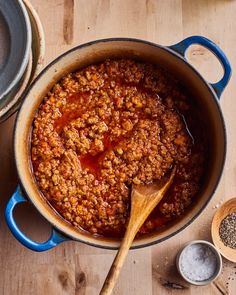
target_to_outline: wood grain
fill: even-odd
[[[166,45],[173,44],[188,36],[197,34],[209,37],[225,51],[234,69],[236,65],[236,56],[235,52],[236,44],[236,20],[235,16],[236,6],[236,1],[230,0],[91,0],[52,0],[31,0],[40,16],[46,33],[46,50],[45,65],[51,61],[57,56],[72,47],[95,39],[120,36],[140,38]],[[14,190],[18,181],[14,164],[12,148],[12,135],[15,116],[0,125],[0,193],[1,197],[0,210],[0,295],[42,295],[46,294],[55,295],[97,295],[101,287],[116,252],[91,247],[77,242],[67,242],[46,253],[35,253],[26,249],[17,242],[8,231],[3,216],[3,211],[8,198]],[[235,122],[236,106],[235,100],[236,86],[236,81],[234,73],[231,80],[220,101],[227,127],[228,143],[227,160],[223,176],[214,196],[208,206],[192,225],[171,239],[161,244],[143,249],[131,251],[125,264],[122,273],[114,290],[114,295],[200,295],[217,295],[228,294],[232,295],[236,293],[235,264],[224,260],[223,272],[217,281],[207,286],[201,287],[192,286],[183,281],[176,271],[175,264],[175,256],[185,242],[195,239],[203,239],[210,240],[210,228],[211,220],[218,204],[236,195],[236,154],[235,150],[236,138],[236,126]],[[39,241],[45,240],[49,236],[50,227],[37,213],[30,205],[23,205],[17,209],[16,216],[22,228],[30,236]],[[219,70],[209,53],[196,46],[193,51],[189,50],[189,59],[202,69],[206,78],[210,79]],[[196,55],[196,51],[202,53]]]
[[[63,29],[63,34],[64,40],[66,44],[71,44],[73,40],[74,24],[74,0],[64,0],[64,10]]]

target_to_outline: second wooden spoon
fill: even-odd
[[[157,205],[161,200],[171,184],[175,175],[176,167],[174,167],[169,177],[170,178],[164,178],[160,181],[153,183],[153,184],[133,186],[131,194],[131,209],[129,222],[127,227],[126,232],[121,244],[118,252],[115,258],[101,290],[99,295],[109,295],[112,291],[118,278],[119,274],[124,262],[127,255],[128,251],[131,246],[134,239],[138,231],[152,211]]]

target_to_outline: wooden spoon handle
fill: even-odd
[[[174,167],[172,171],[171,175],[168,181],[156,192],[150,193],[146,195],[141,192],[134,189],[132,190],[131,203],[131,210],[130,217],[126,232],[121,244],[120,248],[115,258],[108,274],[99,295],[109,295],[111,294],[116,282],[128,252],[137,233],[139,229],[145,221],[149,215],[162,198],[172,182],[173,178],[175,174],[176,168]]]
[[[162,195],[160,192],[158,200],[156,197],[156,201],[149,197],[145,197],[135,190],[132,191],[131,212],[129,222],[123,239],[120,247],[115,258],[108,274],[99,295],[109,295],[111,294],[119,275],[120,271],[122,267],[128,252],[137,233],[139,229],[142,225],[150,213],[162,197]],[[143,206],[149,207],[142,212]]]
[[[121,244],[119,251],[118,251],[116,256],[110,269],[102,288],[100,292],[100,295],[109,295],[111,294],[119,275],[121,269],[123,265],[128,252],[131,245],[137,232],[129,232],[128,234],[128,228],[125,235],[125,236]]]

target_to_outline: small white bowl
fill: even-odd
[[[219,275],[221,273],[222,267],[222,260],[221,256],[219,252],[215,247],[214,245],[209,242],[202,240],[193,240],[195,241],[188,242],[188,243],[184,245],[183,249],[180,250],[176,257],[176,265],[179,272],[182,277],[188,282],[194,285],[202,286],[210,283],[216,279]],[[205,245],[211,249],[215,256],[217,261],[217,265],[214,274],[210,278],[202,281],[195,281],[188,278],[181,268],[181,261],[183,258],[184,257],[186,248],[194,244],[200,244]]]

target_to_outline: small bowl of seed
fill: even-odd
[[[215,214],[213,218],[211,230],[212,238],[214,244],[221,254],[226,258],[231,261],[236,263],[236,198],[232,198],[226,202],[220,207],[218,209]]]

